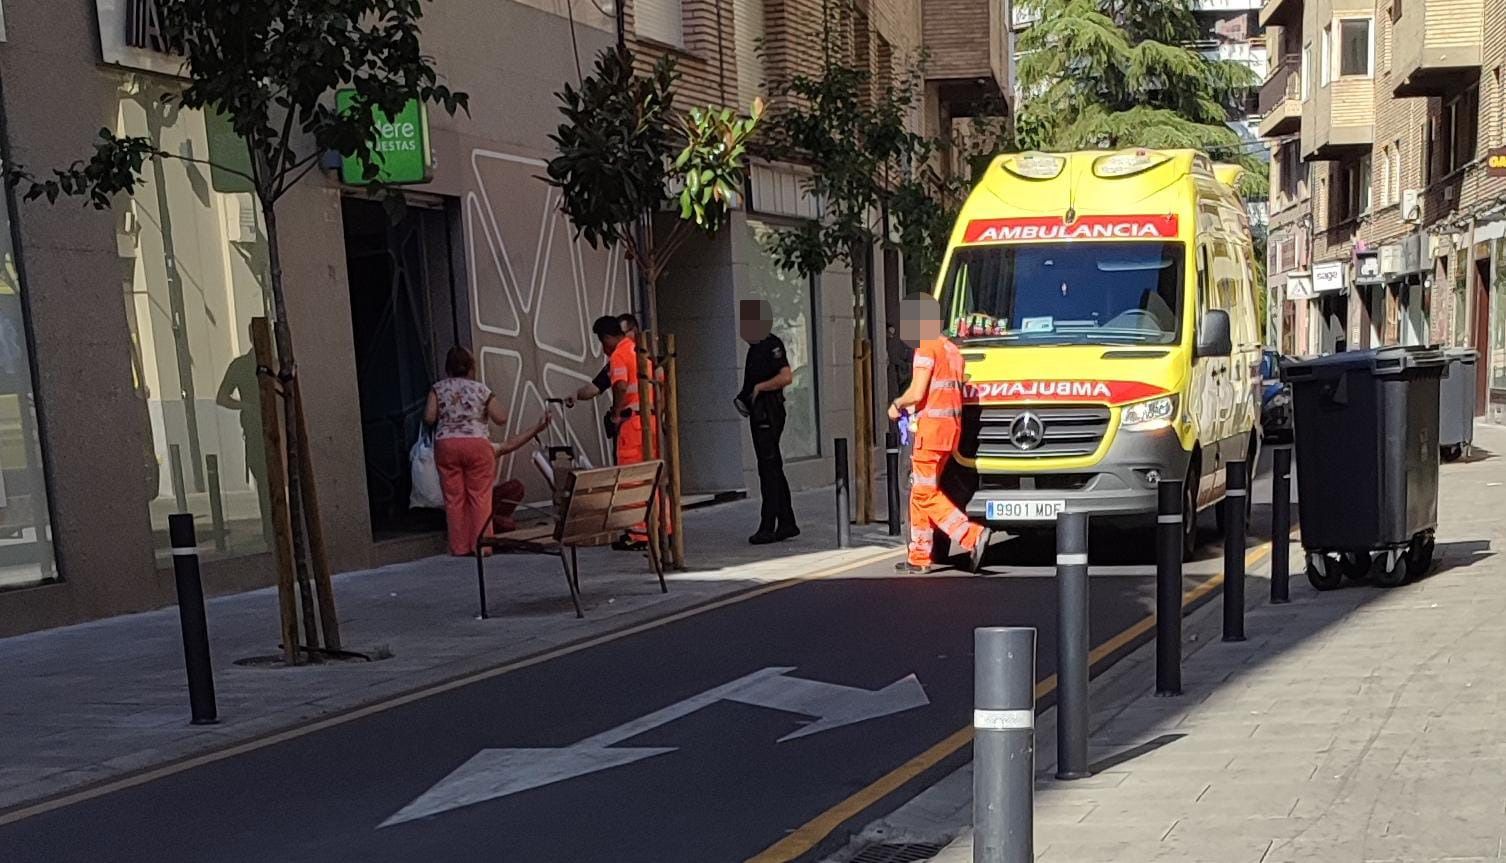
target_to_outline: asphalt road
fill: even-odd
[[[1039,628],[1039,678],[1054,673],[1055,581],[1047,577],[1050,548],[1005,545],[992,557],[994,578],[950,575],[899,577],[885,563],[767,593],[347,722],[0,827],[0,859],[9,863],[233,861],[288,863],[346,861],[705,863],[747,860],[971,721],[972,629],[986,625],[1027,625]],[[1091,585],[1091,642],[1101,644],[1150,615],[1154,603],[1149,534],[1094,534],[1098,559],[1120,564],[1096,569]],[[1188,588],[1218,571],[1217,545],[1189,569]],[[920,789],[907,786],[851,820],[864,823]]]

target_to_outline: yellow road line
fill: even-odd
[[[801,584],[836,576],[903,553],[904,549],[884,548],[806,575],[789,578],[566,645],[491,668],[302,725],[212,751],[0,814],[0,826],[154,781],[192,769],[305,736],[440,694],[667,625],[671,623]]]
[[[747,863],[787,863],[810,851],[844,823],[972,742],[973,728],[969,725],[958,730],[853,795],[830,808],[764,851],[748,859]],[[1155,626],[1155,616],[1150,614],[1089,652],[1090,667],[1136,639]],[[1183,607],[1190,605],[1218,588],[1224,582],[1221,571],[1183,594]],[[1271,546],[1268,541],[1246,553],[1246,567],[1253,566],[1270,554]],[[1058,677],[1052,673],[1035,686],[1035,695],[1038,700],[1054,692]]]

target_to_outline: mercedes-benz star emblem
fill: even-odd
[[[1021,450],[1031,450],[1041,445],[1044,441],[1045,430],[1043,421],[1035,413],[1027,411],[1022,413],[1011,422],[1009,429],[1010,440]]]

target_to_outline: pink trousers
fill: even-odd
[[[495,457],[489,438],[443,438],[435,442],[435,459],[443,490],[450,551],[455,555],[469,555],[474,553],[475,543],[484,531],[490,535],[493,515],[492,489],[496,473]]]

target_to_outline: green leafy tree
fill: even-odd
[[[764,112],[763,101],[756,100],[745,118],[728,109],[696,108],[682,114],[675,109],[673,88],[678,76],[672,60],[666,56],[647,77],[635,74],[633,55],[628,50],[606,49],[596,59],[593,72],[574,87],[568,84],[557,94],[565,120],[551,136],[558,153],[546,166],[547,181],[562,192],[561,207],[580,236],[594,248],[618,246],[624,250],[643,278],[650,303],[654,303],[657,283],[674,254],[695,232],[714,233],[726,224],[736,197],[743,189],[747,168],[747,148]],[[671,208],[679,216],[665,232],[654,230],[653,214]],[[650,320],[657,318],[651,305]]]
[[[217,163],[214,167],[247,180],[259,204],[268,242],[268,278],[274,311],[279,373],[285,391],[284,412],[293,551],[301,585],[308,585],[304,518],[318,519],[318,513],[305,512],[304,476],[300,468],[296,354],[288,322],[276,204],[331,151],[358,157],[369,180],[380,172],[374,113],[395,116],[414,97],[452,113],[468,107],[467,94],[449,89],[420,47],[420,24],[426,0],[155,0],[169,44],[182,59],[183,86],[165,99],[174,106],[223,114],[248,147],[250,166]],[[23,188],[26,200],[81,196],[96,209],[109,208],[120,194],[134,194],[149,159],[176,159],[207,164],[206,160],[164,150],[150,137],[121,137],[103,128],[89,158],[37,175],[18,165],[6,168],[6,181]],[[325,620],[325,647],[339,648],[337,620]],[[336,109],[334,92],[349,87],[356,94],[344,111]]]
[[[1038,20],[1020,36],[1018,74],[1022,97],[1016,126],[1021,149],[1068,150],[1103,147],[1197,148],[1219,160],[1237,162],[1248,170],[1240,191],[1251,197],[1265,197],[1268,175],[1264,161],[1227,125],[1257,81],[1252,71],[1242,63],[1208,58],[1191,46],[1202,37],[1189,0],[1026,0],[1021,7]]]

